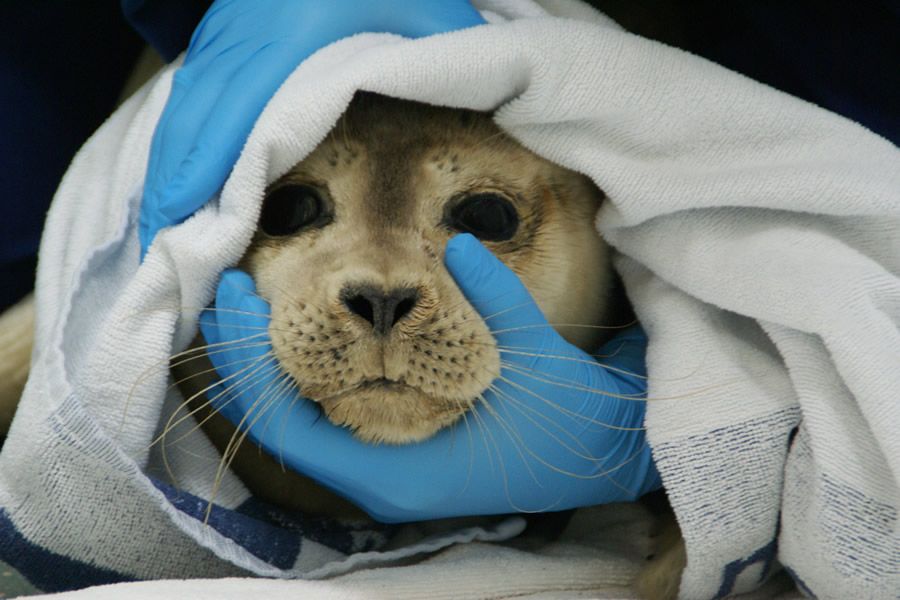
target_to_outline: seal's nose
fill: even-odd
[[[413,310],[419,298],[418,292],[411,288],[397,288],[386,291],[373,286],[361,286],[347,285],[341,292],[341,300],[350,312],[362,318],[370,324],[377,335],[386,336],[397,323]]]

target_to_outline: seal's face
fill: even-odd
[[[474,234],[522,279],[552,324],[600,325],[604,316],[609,282],[607,250],[592,222],[602,195],[587,179],[539,158],[502,133],[484,113],[435,107],[365,94],[358,95],[328,138],[311,154],[270,187],[263,204],[257,235],[243,262],[272,308],[270,331],[274,351],[283,369],[295,379],[303,396],[318,402],[331,422],[350,427],[361,440],[400,444],[423,439],[462,417],[500,373],[501,353],[485,322],[469,304],[442,263],[444,247],[451,236],[464,230]],[[558,330],[572,342],[586,349],[598,343],[597,329],[580,327]]]

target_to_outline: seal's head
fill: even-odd
[[[243,262],[272,308],[270,331],[273,348],[282,368],[294,378],[302,395],[319,403],[331,422],[350,427],[361,440],[401,444],[424,439],[463,416],[501,371],[500,353],[484,319],[469,304],[442,263],[443,251],[448,239],[457,232],[471,232],[522,279],[551,323],[599,325],[604,317],[610,279],[607,250],[592,224],[603,195],[588,179],[538,157],[504,134],[486,113],[437,107],[360,93],[325,141],[267,190],[255,239]],[[599,342],[596,327],[557,328],[569,341],[587,349]]]

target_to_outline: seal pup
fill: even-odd
[[[610,252],[593,224],[604,195],[588,178],[536,156],[500,130],[487,113],[433,106],[359,92],[325,140],[265,191],[255,236],[239,266],[252,275],[259,294],[271,304],[270,338],[281,368],[291,375],[301,395],[319,404],[325,416],[366,442],[399,444],[422,440],[461,419],[500,372],[500,353],[485,321],[467,301],[443,264],[443,249],[452,234],[471,232],[520,277],[551,323],[579,324],[557,329],[569,341],[590,352],[600,345],[615,310]],[[214,383],[208,361],[180,359],[172,370],[185,396],[222,454],[235,457],[232,467],[258,497],[309,513],[324,505],[330,514],[359,515],[334,497],[319,503],[319,495],[294,492],[295,484],[308,493],[310,482],[295,473],[286,473],[256,451],[229,448],[235,428],[210,411],[203,390]]]
[[[461,419],[500,372],[501,353],[487,325],[462,294],[443,264],[443,249],[452,234],[470,232],[519,276],[558,333],[590,354],[620,325],[628,322],[628,302],[616,290],[609,249],[595,228],[595,216],[605,196],[588,178],[537,156],[499,129],[489,114],[427,105],[359,92],[327,138],[312,152],[266,190],[254,239],[239,266],[252,275],[260,295],[271,304],[270,338],[280,366],[296,383],[299,394],[319,404],[329,421],[349,428],[366,442],[400,444],[424,439]],[[233,456],[232,467],[256,496],[301,511],[349,517],[363,516],[356,508],[296,473],[285,473],[274,460],[250,448],[231,449],[234,427],[195,402],[208,434],[224,454]],[[683,564],[683,548],[673,520],[664,526],[659,550],[636,585],[644,596],[658,599],[675,597]],[[183,391],[188,398],[212,382],[200,376]]]

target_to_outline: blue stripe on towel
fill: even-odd
[[[128,581],[136,579],[110,570],[96,567],[88,563],[78,561],[49,551],[29,541],[18,531],[5,510],[0,509],[0,554],[5,562],[14,568],[34,586],[44,592],[59,592],[99,585]]]
[[[368,520],[352,521],[307,515],[294,511],[288,511],[251,497],[235,509],[227,509],[214,504],[210,512],[208,525],[224,536],[234,541],[258,558],[278,568],[289,569],[293,567],[302,549],[303,540],[314,542],[346,555],[376,550],[384,545],[394,528]],[[151,478],[155,486],[164,493],[173,506],[182,512],[200,521],[206,520],[207,500],[180,490],[166,483]]]
[[[368,520],[359,521],[339,520],[330,518],[307,515],[294,511],[288,511],[259,500],[251,496],[235,510],[248,517],[267,522],[280,528],[293,531],[298,535],[347,555],[354,553],[376,550],[383,546],[395,527]]]
[[[207,524],[224,536],[234,541],[256,557],[280,569],[288,569],[293,566],[300,552],[302,543],[300,534],[271,524],[248,515],[213,504]],[[172,505],[182,512],[202,522],[206,519],[208,501],[173,487],[163,482],[153,479],[154,485],[165,494]]]

